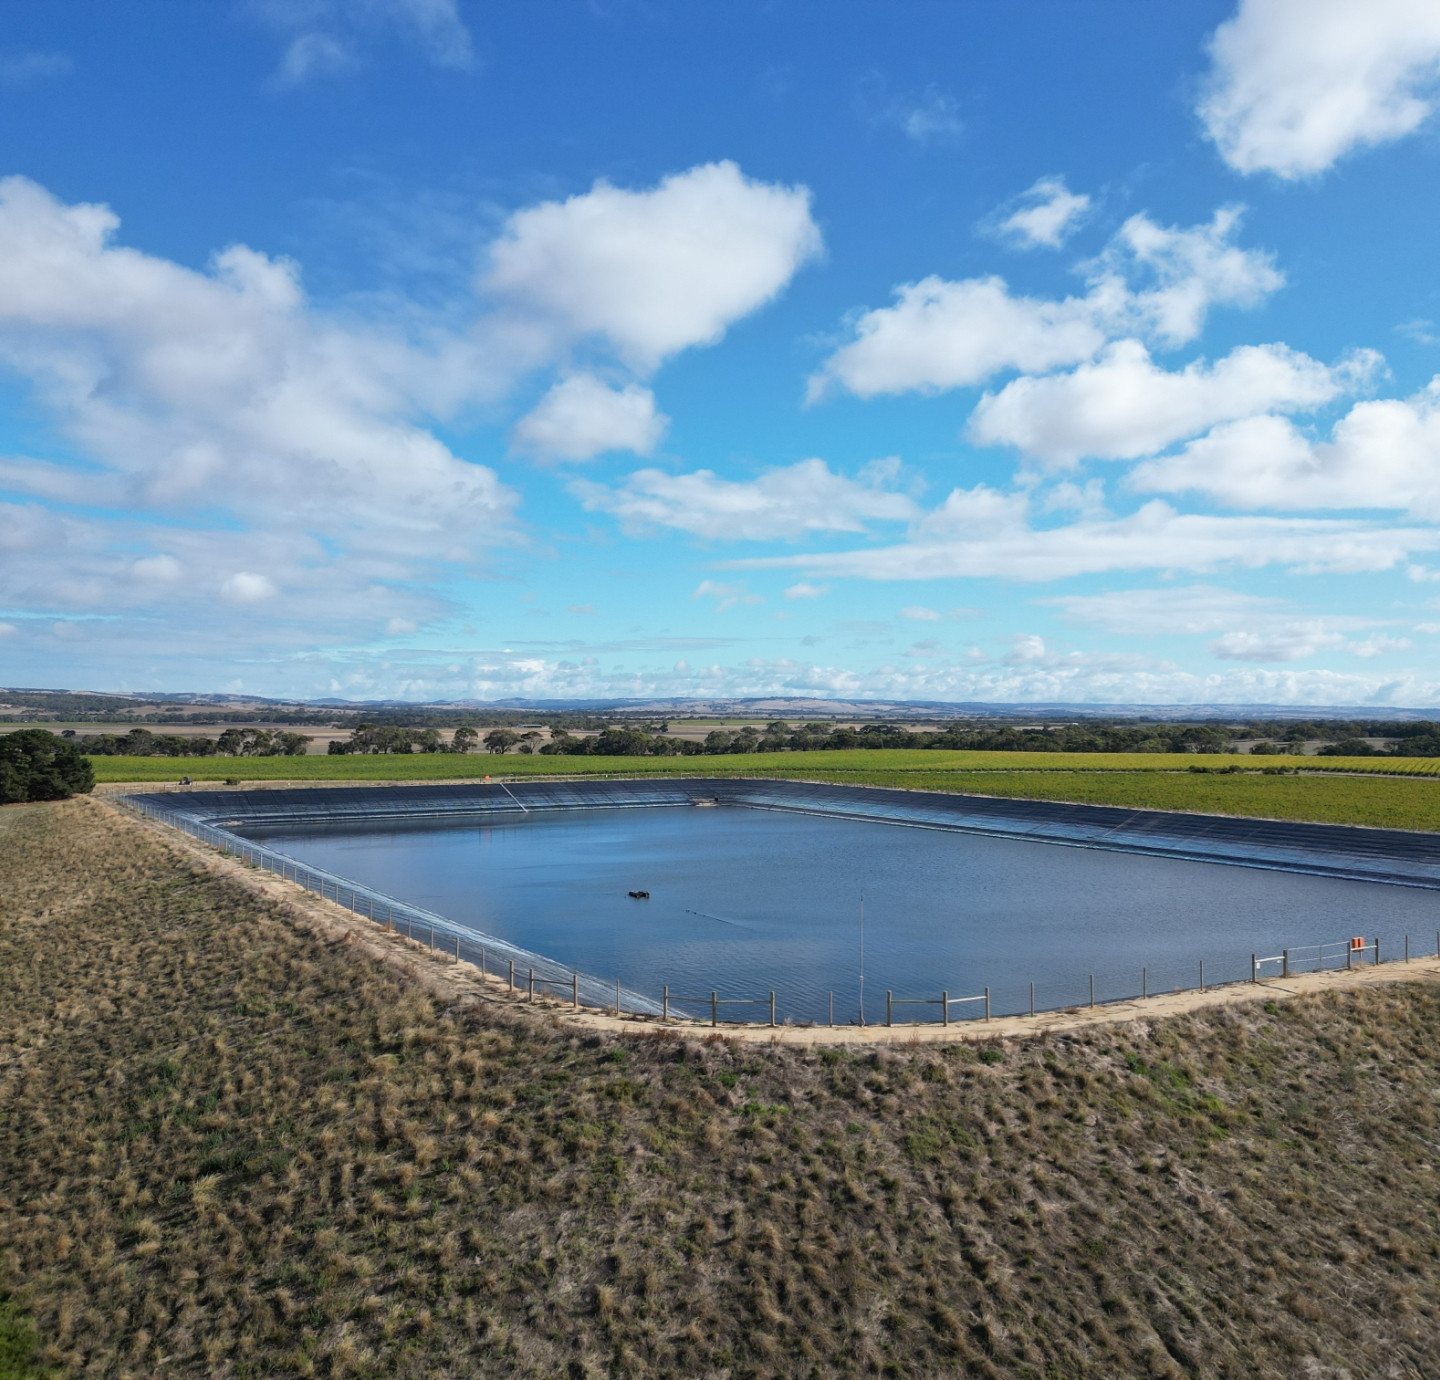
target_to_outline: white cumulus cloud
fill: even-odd
[[[414,419],[456,370],[445,342],[423,349],[380,327],[332,320],[307,302],[296,267],[239,245],[223,251],[203,273],[117,243],[118,220],[106,206],[63,203],[26,178],[0,180],[0,366],[23,383],[85,463],[65,464],[22,459],[0,462],[6,487],[41,501],[7,505],[0,517],[0,547],[28,550],[26,560],[0,562],[0,599],[13,605],[95,607],[151,600],[170,608],[189,601],[198,620],[205,590],[220,587],[236,570],[255,572],[295,593],[293,613],[335,626],[335,607],[364,592],[372,618],[396,588],[439,561],[456,561],[509,540],[517,498],[488,467],[463,461]],[[86,506],[86,514],[50,512],[42,504],[54,500]],[[164,544],[164,556],[135,558],[135,550]],[[171,579],[171,561],[185,567],[186,579]]]
[[[648,388],[633,383],[617,389],[590,374],[581,373],[559,380],[545,395],[537,406],[517,423],[510,434],[513,448],[542,460],[583,461],[609,451],[629,451],[643,455],[650,455],[665,433],[669,419],[657,411],[654,395]]]
[[[1087,294],[1057,300],[1015,296],[999,276],[953,281],[934,276],[896,288],[894,305],[863,312],[853,322],[853,339],[832,354],[808,383],[812,402],[836,386],[862,398],[913,391],[939,391],[977,384],[1000,372],[1043,373],[1089,360],[1112,338],[1133,335],[1173,348],[1195,338],[1215,306],[1254,307],[1284,283],[1269,253],[1235,245],[1242,213],[1233,207],[1219,210],[1210,222],[1191,227],[1164,227],[1141,213],[1127,219],[1100,257],[1082,266],[1090,286]]]
[[[1197,112],[1227,164],[1244,175],[1265,171],[1293,180],[1323,172],[1351,150],[1392,141],[1414,131],[1432,112],[1440,76],[1440,7],[1431,0],[1242,0],[1237,13],[1217,29],[1210,42],[1213,67]]]
[[[1091,357],[1106,340],[1091,299],[1070,297],[1057,301],[1013,296],[1004,280],[995,276],[951,282],[934,275],[896,288],[894,305],[865,312],[854,321],[854,340],[835,351],[809,383],[809,397],[814,400],[836,385],[861,398],[912,391],[941,391],[978,383],[1000,370],[1044,371]]]
[[[1003,208],[993,223],[994,233],[1014,246],[1021,249],[1060,248],[1086,217],[1091,209],[1091,197],[1070,192],[1062,176],[1049,176],[1038,179],[1027,191]]]
[[[811,532],[859,532],[871,521],[908,521],[918,513],[912,498],[881,486],[878,481],[890,472],[888,466],[862,473],[861,481],[832,472],[823,460],[815,458],[765,472],[753,480],[735,481],[722,478],[707,469],[679,475],[655,469],[636,470],[615,488],[577,479],[570,488],[587,510],[609,512],[631,528],[673,528],[711,540],[761,540],[794,538]]]
[[[588,193],[523,209],[512,215],[492,247],[481,285],[558,341],[597,337],[609,343],[633,368],[648,371],[679,350],[718,341],[730,325],[775,298],[805,262],[820,253],[822,237],[811,215],[809,189],[752,181],[733,163],[725,160],[669,176],[651,190],[631,191],[600,181]]]
[[[1049,464],[1070,465],[1084,456],[1129,459],[1151,454],[1221,423],[1266,412],[1304,410],[1320,406],[1373,375],[1382,362],[1374,352],[1363,352],[1332,368],[1281,344],[1240,347],[1211,365],[1200,359],[1175,372],[1156,365],[1142,342],[1128,338],[1109,346],[1099,359],[1067,373],[1015,379],[997,394],[985,394],[973,412],[968,426],[971,439],[982,445],[1006,444]]]
[[[1439,375],[1427,388],[1409,399],[1366,400],[1357,404],[1336,423],[1328,440],[1313,440],[1287,418],[1264,416],[1222,425],[1187,445],[1179,454],[1142,463],[1130,475],[1131,486],[1146,492],[1199,492],[1234,508],[1337,509],[1402,509],[1429,520],[1440,518],[1440,379]]]

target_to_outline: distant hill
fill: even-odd
[[[478,715],[550,714],[663,717],[771,718],[837,718],[867,720],[1029,719],[1050,722],[1083,719],[1126,719],[1164,722],[1286,720],[1298,721],[1380,719],[1387,721],[1440,721],[1440,708],[1207,703],[1184,704],[1028,702],[1022,703],[829,699],[816,697],[527,699],[420,701],[394,699],[352,700],[330,697],[307,700],[206,692],[133,692],[126,694],[64,689],[0,688],[0,717],[39,719],[143,718],[213,711],[235,718],[255,717],[270,721],[291,717],[427,714],[472,711]]]

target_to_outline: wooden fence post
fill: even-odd
[[[887,989],[886,996],[886,1019],[885,1021],[886,1027],[890,1027],[892,1023],[891,1017],[892,1015],[892,992]]]
[[[769,993],[769,1024],[772,1028],[776,1025],[775,1014],[775,993],[772,989]]]
[[[1199,960],[1199,990],[1202,994],[1205,990],[1203,959]]]
[[[1032,980],[1029,985],[1030,987],[1030,1014],[1032,1018],[1036,1016],[1035,999],[1035,985]]]
[[[949,1004],[948,991],[942,991],[942,996],[941,1000],[942,1008],[942,1027],[948,1027]]]
[[[1258,967],[1256,955],[1252,953],[1251,960],[1251,981],[1253,985],[1258,982]]]
[[[662,1020],[669,1021],[669,1006],[668,985],[662,988]]]
[[[572,1000],[574,1009],[578,1011],[580,1007],[578,987],[578,973],[572,972]]]
[[[534,996],[534,971],[532,966],[529,970],[528,999],[533,1004]]]
[[[509,991],[513,996],[514,990],[514,963],[513,959],[509,961]]]
[[[1089,974],[1089,986],[1090,990],[1089,1005],[1092,1009],[1095,1005],[1095,991],[1094,974]]]
[[[832,989],[829,993],[829,1026],[833,1028],[834,1024],[834,994]]]
[[[991,1017],[990,994],[990,990],[987,986],[984,990],[984,1009],[985,1013],[984,1018],[987,1023],[989,1022]]]
[[[1142,999],[1148,997],[1148,968],[1142,967]]]
[[[712,1029],[718,1025],[718,1006],[717,993],[712,989],[711,996],[712,1020]]]

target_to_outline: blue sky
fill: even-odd
[[[1110,0],[1095,4],[600,0],[251,0],[10,6],[0,41],[0,684],[409,699],[789,695],[943,700],[1437,705],[1440,693],[1440,271],[1436,261],[1440,13],[1431,0]]]

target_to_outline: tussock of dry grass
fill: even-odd
[[[991,1048],[784,1049],[655,1036],[585,1037],[518,1010],[446,1009],[386,969],[298,928],[291,914],[188,862],[140,827],[83,801],[7,811],[0,852],[0,1281],[31,1314],[48,1364],[94,1375],[697,1376],[1311,1376],[1432,1374],[1440,1340],[1440,1129],[1436,1101],[1440,992],[1399,985],[1277,1007],[1232,1007],[1164,1023]]]

